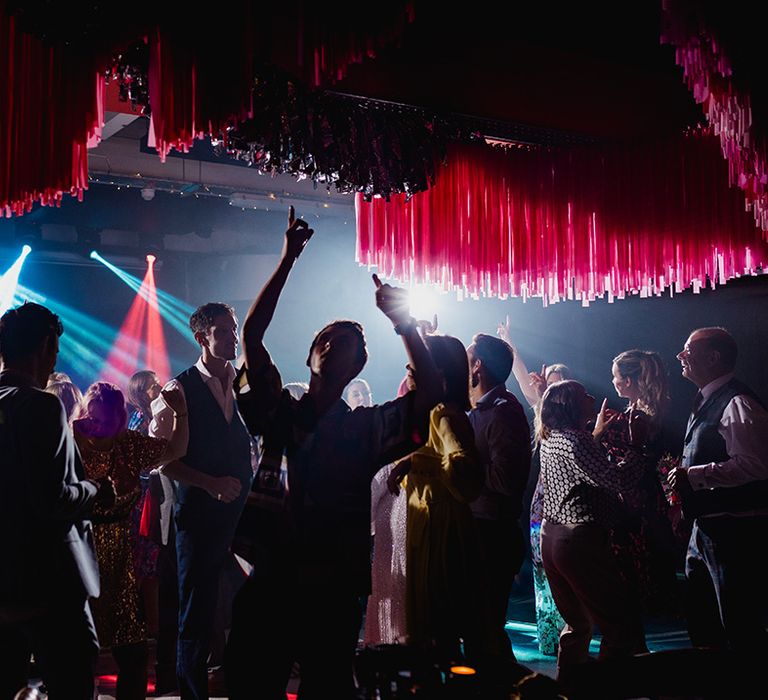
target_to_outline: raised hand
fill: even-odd
[[[408,295],[407,290],[382,283],[377,275],[373,273],[372,277],[376,290],[376,305],[390,320],[395,326],[409,322],[411,318],[410,315]]]
[[[288,228],[285,233],[285,239],[283,253],[283,257],[287,257],[293,259],[297,259],[314,233],[314,230],[310,228],[306,221],[300,219],[296,219],[293,205],[289,206],[288,221]]]
[[[508,344],[514,349],[516,350],[514,343],[512,342],[510,328],[510,322],[509,315],[506,315],[505,322],[498,324],[497,330],[497,334],[502,340]]]
[[[607,408],[607,398],[604,398],[593,429],[593,437],[598,441],[606,428],[617,419],[619,414]]]
[[[529,373],[528,377],[529,379],[529,385],[533,391],[538,396],[539,400],[543,395],[547,388],[546,373],[546,365],[542,365],[542,369],[540,373],[534,371]]]
[[[416,321],[418,330],[423,337],[434,334],[436,333],[438,326],[438,319],[437,314],[433,314],[433,320],[431,321],[425,319]]]

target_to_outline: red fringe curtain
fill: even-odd
[[[255,6],[252,0],[240,0],[227,6],[228,23],[225,34],[213,35],[210,27],[197,16],[181,23],[176,17],[150,32],[149,84],[152,124],[149,144],[156,146],[163,161],[171,148],[187,152],[195,139],[210,135],[217,137],[253,115],[252,91],[254,76],[254,59],[278,65],[312,88],[331,85],[345,77],[350,66],[375,56],[377,50],[398,40],[414,17],[413,3],[408,1],[393,3],[377,10],[375,24],[370,23],[360,11],[360,5],[346,0],[330,4],[295,0],[286,0],[268,8]]]
[[[20,31],[13,16],[8,16],[0,4],[0,216],[20,215],[31,210],[33,203],[58,204],[65,192],[82,199],[83,190],[87,188],[87,143],[97,141],[103,119],[103,82],[95,62],[61,47],[48,46],[36,38]]]
[[[461,144],[449,148],[447,164],[438,169],[435,186],[408,201],[401,195],[369,202],[357,196],[357,260],[362,264],[377,266],[382,274],[407,282],[435,284],[467,295],[541,297],[545,303],[576,298],[586,304],[598,297],[623,298],[626,294],[655,295],[704,285],[708,276],[713,284],[736,276],[753,273],[764,264],[768,250],[743,204],[742,195],[730,187],[715,137],[699,132],[672,142],[628,148],[583,147],[551,152]]]
[[[252,4],[245,1],[243,9],[246,15],[227,35],[229,41],[226,47],[221,45],[220,40],[208,41],[211,28],[200,22],[153,28],[149,36],[149,71],[148,75],[151,118],[149,145],[156,147],[163,162],[171,149],[187,152],[196,139],[201,139],[208,134],[217,136],[231,125],[235,125],[253,115],[251,96],[254,76],[255,38],[253,27],[253,19],[248,11]]]
[[[727,159],[730,182],[743,190],[748,207],[752,209],[756,223],[768,235],[768,159],[766,155],[766,133],[760,133],[753,122],[751,99],[748,91],[736,85],[731,64],[714,29],[707,26],[700,14],[696,3],[689,0],[662,0],[662,18],[663,26],[661,42],[675,47],[676,64],[683,68],[684,78],[696,101],[700,103],[710,125],[719,137],[723,156]],[[745,22],[755,20],[743,16]]]
[[[71,30],[81,42],[81,21],[98,41],[98,50],[83,42],[77,52],[53,40],[49,45],[19,29],[17,20],[0,0],[0,215],[9,216],[30,211],[34,202],[45,204],[59,203],[65,192],[81,197],[87,186],[87,148],[97,143],[103,118],[104,78],[114,54],[146,35],[150,51],[148,74],[152,119],[152,137],[163,160],[171,149],[188,150],[196,139],[208,134],[216,136],[251,115],[254,59],[271,62],[292,72],[297,78],[312,86],[331,84],[345,75],[350,65],[374,55],[376,50],[400,37],[407,23],[413,20],[413,2],[403,0],[378,11],[375,25],[370,23],[358,4],[343,2],[330,5],[298,0],[263,6],[248,0],[227,3],[214,26],[200,13],[173,3],[154,7],[146,24],[131,17],[121,25],[106,22],[110,15],[103,7],[100,13],[73,8],[68,19],[73,28],[47,27],[60,15],[44,16],[46,6],[27,10],[55,38]]]

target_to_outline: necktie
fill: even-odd
[[[699,390],[695,395],[692,407],[691,414],[693,416],[695,416],[701,406],[703,402],[703,393]]]

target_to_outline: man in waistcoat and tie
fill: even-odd
[[[689,634],[694,645],[756,653],[768,651],[768,638],[765,627],[765,614],[768,610],[765,597],[765,575],[761,573],[768,540],[768,448],[765,441],[768,434],[768,413],[754,391],[733,377],[738,348],[734,339],[724,328],[704,328],[693,331],[677,357],[681,363],[683,376],[699,388],[687,428],[680,467],[670,472],[669,481],[681,496],[684,516],[694,521],[686,559],[686,574],[689,586]]]
[[[231,361],[235,359],[238,339],[238,322],[231,306],[221,303],[208,303],[198,308],[190,318],[190,326],[201,349],[201,356],[197,363],[180,374],[165,387],[180,389],[186,401],[189,427],[189,442],[186,457],[162,467],[162,474],[175,482],[175,507],[174,516],[179,586],[179,631],[177,653],[177,676],[182,700],[204,700],[208,699],[207,668],[217,604],[219,580],[249,490],[252,477],[250,437],[237,408],[232,387],[235,374]],[[153,405],[153,423],[150,430],[154,436],[167,437],[170,430],[170,410],[159,398]]]

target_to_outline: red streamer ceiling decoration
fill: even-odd
[[[125,7],[104,5],[60,7],[43,0],[8,3],[0,0],[0,215],[9,216],[30,212],[33,203],[57,204],[66,192],[80,198],[87,187],[87,148],[96,145],[103,120],[104,78],[117,55],[142,39],[149,44],[148,82],[154,142],[163,160],[171,149],[187,151],[196,139],[208,135],[217,137],[253,114],[254,65],[265,62],[280,66],[313,88],[332,84],[345,75],[350,65],[374,56],[378,49],[397,40],[414,16],[412,2],[404,0],[379,9],[373,25],[357,3],[342,1],[331,5],[299,0],[264,5],[248,0],[232,1],[222,8],[227,23],[211,25],[203,16],[175,3],[159,4],[147,15],[125,14]]]
[[[709,123],[719,137],[723,156],[728,160],[729,181],[743,190],[747,204],[752,210],[756,223],[768,234],[768,159],[766,155],[766,134],[757,128],[753,120],[751,94],[735,82],[731,63],[717,34],[704,20],[696,3],[689,0],[663,0],[662,5],[663,28],[661,42],[674,46],[676,63],[683,68],[684,79],[696,102],[700,103]]]
[[[259,8],[250,0],[241,0],[228,6],[227,13],[232,18],[225,34],[213,36],[208,25],[196,16],[181,24],[175,16],[173,22],[165,22],[150,33],[149,88],[152,122],[149,145],[155,145],[163,161],[171,149],[187,152],[197,137],[225,135],[231,128],[253,116],[254,62],[277,64],[306,85],[316,88],[331,85],[345,77],[350,66],[375,56],[378,49],[398,40],[414,17],[413,2],[392,3],[378,10],[375,24],[371,25],[357,3],[345,1],[330,4],[293,0]]]
[[[0,3],[0,215],[9,216],[29,212],[36,201],[46,205],[59,204],[65,192],[81,199],[88,182],[87,145],[97,143],[103,121],[103,104],[104,84],[96,61],[66,48],[45,44],[37,38],[19,30],[15,17],[7,15]]]
[[[626,294],[655,295],[704,285],[709,276],[712,284],[755,271],[763,265],[768,251],[737,190],[729,189],[727,173],[715,137],[700,131],[670,142],[630,147],[583,147],[549,151],[491,147],[484,144],[458,145],[449,148],[447,163],[438,169],[435,186],[407,201],[404,195],[367,202],[357,195],[357,262],[376,266],[385,275],[413,283],[432,283],[470,295],[541,297],[545,303],[577,298],[586,304],[598,297],[623,298]]]

